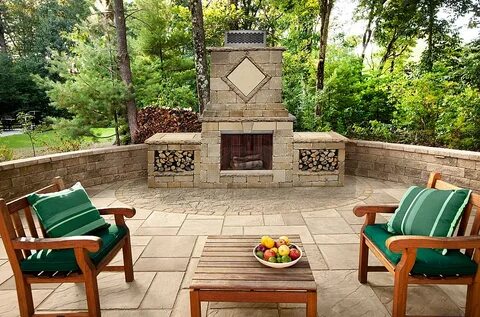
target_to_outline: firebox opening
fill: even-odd
[[[221,134],[221,170],[272,170],[273,142],[273,135],[271,134]]]

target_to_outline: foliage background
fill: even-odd
[[[362,37],[333,31],[327,49],[325,89],[317,91],[315,87],[319,39],[319,6],[317,0],[213,0],[204,2],[206,46],[223,45],[223,31],[230,29],[263,29],[267,31],[269,45],[286,46],[283,74],[284,103],[297,118],[295,129],[299,131],[317,131],[334,130],[349,137],[474,150],[480,151],[480,36],[469,43],[463,43],[453,21],[459,16],[470,16],[472,27],[478,23],[480,13],[478,0],[423,0],[419,1],[397,0],[386,1],[362,0],[355,1],[355,19],[370,25],[371,37],[367,45],[372,48],[371,53],[362,54]],[[65,1],[59,0],[5,0],[0,3],[0,20],[4,27],[9,50],[0,54],[0,116],[18,112],[36,110],[43,116],[55,117],[54,127],[63,131],[73,138],[91,134],[92,127],[114,127],[119,142],[125,128],[123,104],[128,93],[119,77],[116,57],[112,50],[115,46],[114,27],[108,1],[92,0]],[[135,0],[127,3],[127,23],[136,102],[140,108],[151,106],[197,109],[190,15],[186,0]]]

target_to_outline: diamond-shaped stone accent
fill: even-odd
[[[240,92],[247,96],[265,79],[266,75],[255,65],[247,58],[245,58],[237,66],[227,77],[230,82],[237,87]]]

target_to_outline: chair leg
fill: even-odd
[[[134,281],[133,262],[132,258],[131,243],[130,235],[128,234],[125,239],[125,243],[122,249],[123,253],[123,258],[125,277],[126,282],[130,282]]]
[[[88,311],[90,317],[100,317],[101,313],[99,295],[98,285],[96,275],[92,272],[84,273],[85,279],[85,287],[87,302]]]
[[[20,278],[15,277],[16,283],[18,301],[20,313],[20,317],[28,317],[33,316],[34,312],[34,305],[33,301],[31,285],[27,283],[23,277],[18,277]]]
[[[368,269],[368,263],[369,249],[366,243],[365,242],[365,238],[362,233],[360,236],[360,245],[359,258],[359,262],[358,279],[360,283],[366,283],[367,281]]]
[[[480,317],[480,300],[479,302],[480,294],[480,284],[479,282],[468,285],[467,292],[466,311],[465,316],[468,317]]]
[[[408,288],[408,273],[404,273],[398,270],[395,274],[394,283],[393,306],[392,317],[405,317],[406,315],[407,296]]]

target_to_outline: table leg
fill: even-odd
[[[195,289],[190,289],[190,303],[191,317],[201,317],[201,303],[199,297],[199,290]]]
[[[317,292],[315,291],[308,291],[307,294],[307,314],[306,312],[307,317],[317,317]]]

